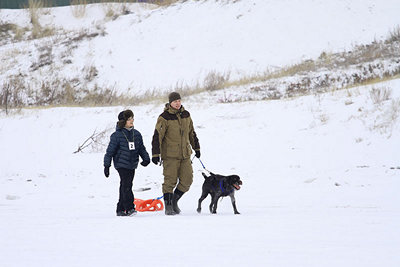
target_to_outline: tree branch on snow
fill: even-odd
[[[77,150],[72,153],[75,154],[79,152],[83,152],[84,149],[90,146],[95,147],[96,145],[102,147],[104,144],[100,141],[103,139],[104,139],[105,134],[111,129],[109,128],[106,129],[100,132],[96,132],[96,130],[95,129],[91,136],[88,137],[82,144],[78,146]]]

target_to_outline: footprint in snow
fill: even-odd
[[[7,195],[6,198],[8,200],[16,200],[21,198],[18,196],[11,195]]]
[[[316,178],[310,178],[312,179],[305,180],[304,183],[311,183],[315,181],[316,180],[318,179]]]

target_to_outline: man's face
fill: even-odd
[[[126,123],[125,127],[128,128],[134,127],[133,126],[134,119],[135,118],[131,117],[126,121]]]
[[[176,100],[170,103],[172,104],[169,105],[175,109],[179,110],[181,106],[181,99],[177,99],[179,100]]]

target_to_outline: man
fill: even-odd
[[[178,92],[173,92],[169,94],[169,103],[165,104],[164,112],[158,118],[155,129],[152,142],[152,162],[157,165],[162,159],[163,167],[164,182],[162,188],[164,196],[165,210],[165,215],[172,215],[179,214],[180,210],[177,203],[184,193],[188,191],[193,181],[193,171],[190,157],[194,148],[196,157],[200,159],[200,147],[198,139],[194,130],[193,123],[189,113],[181,104],[181,98]]]

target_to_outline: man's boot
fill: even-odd
[[[168,215],[176,215],[176,213],[173,208],[172,204],[172,200],[173,194],[171,193],[164,193],[164,198],[165,210],[165,214]]]
[[[180,198],[181,198],[184,193],[184,192],[181,191],[177,189],[175,189],[172,199],[172,203],[173,209],[176,214],[180,214],[181,211],[178,206],[178,203],[177,203]]]

